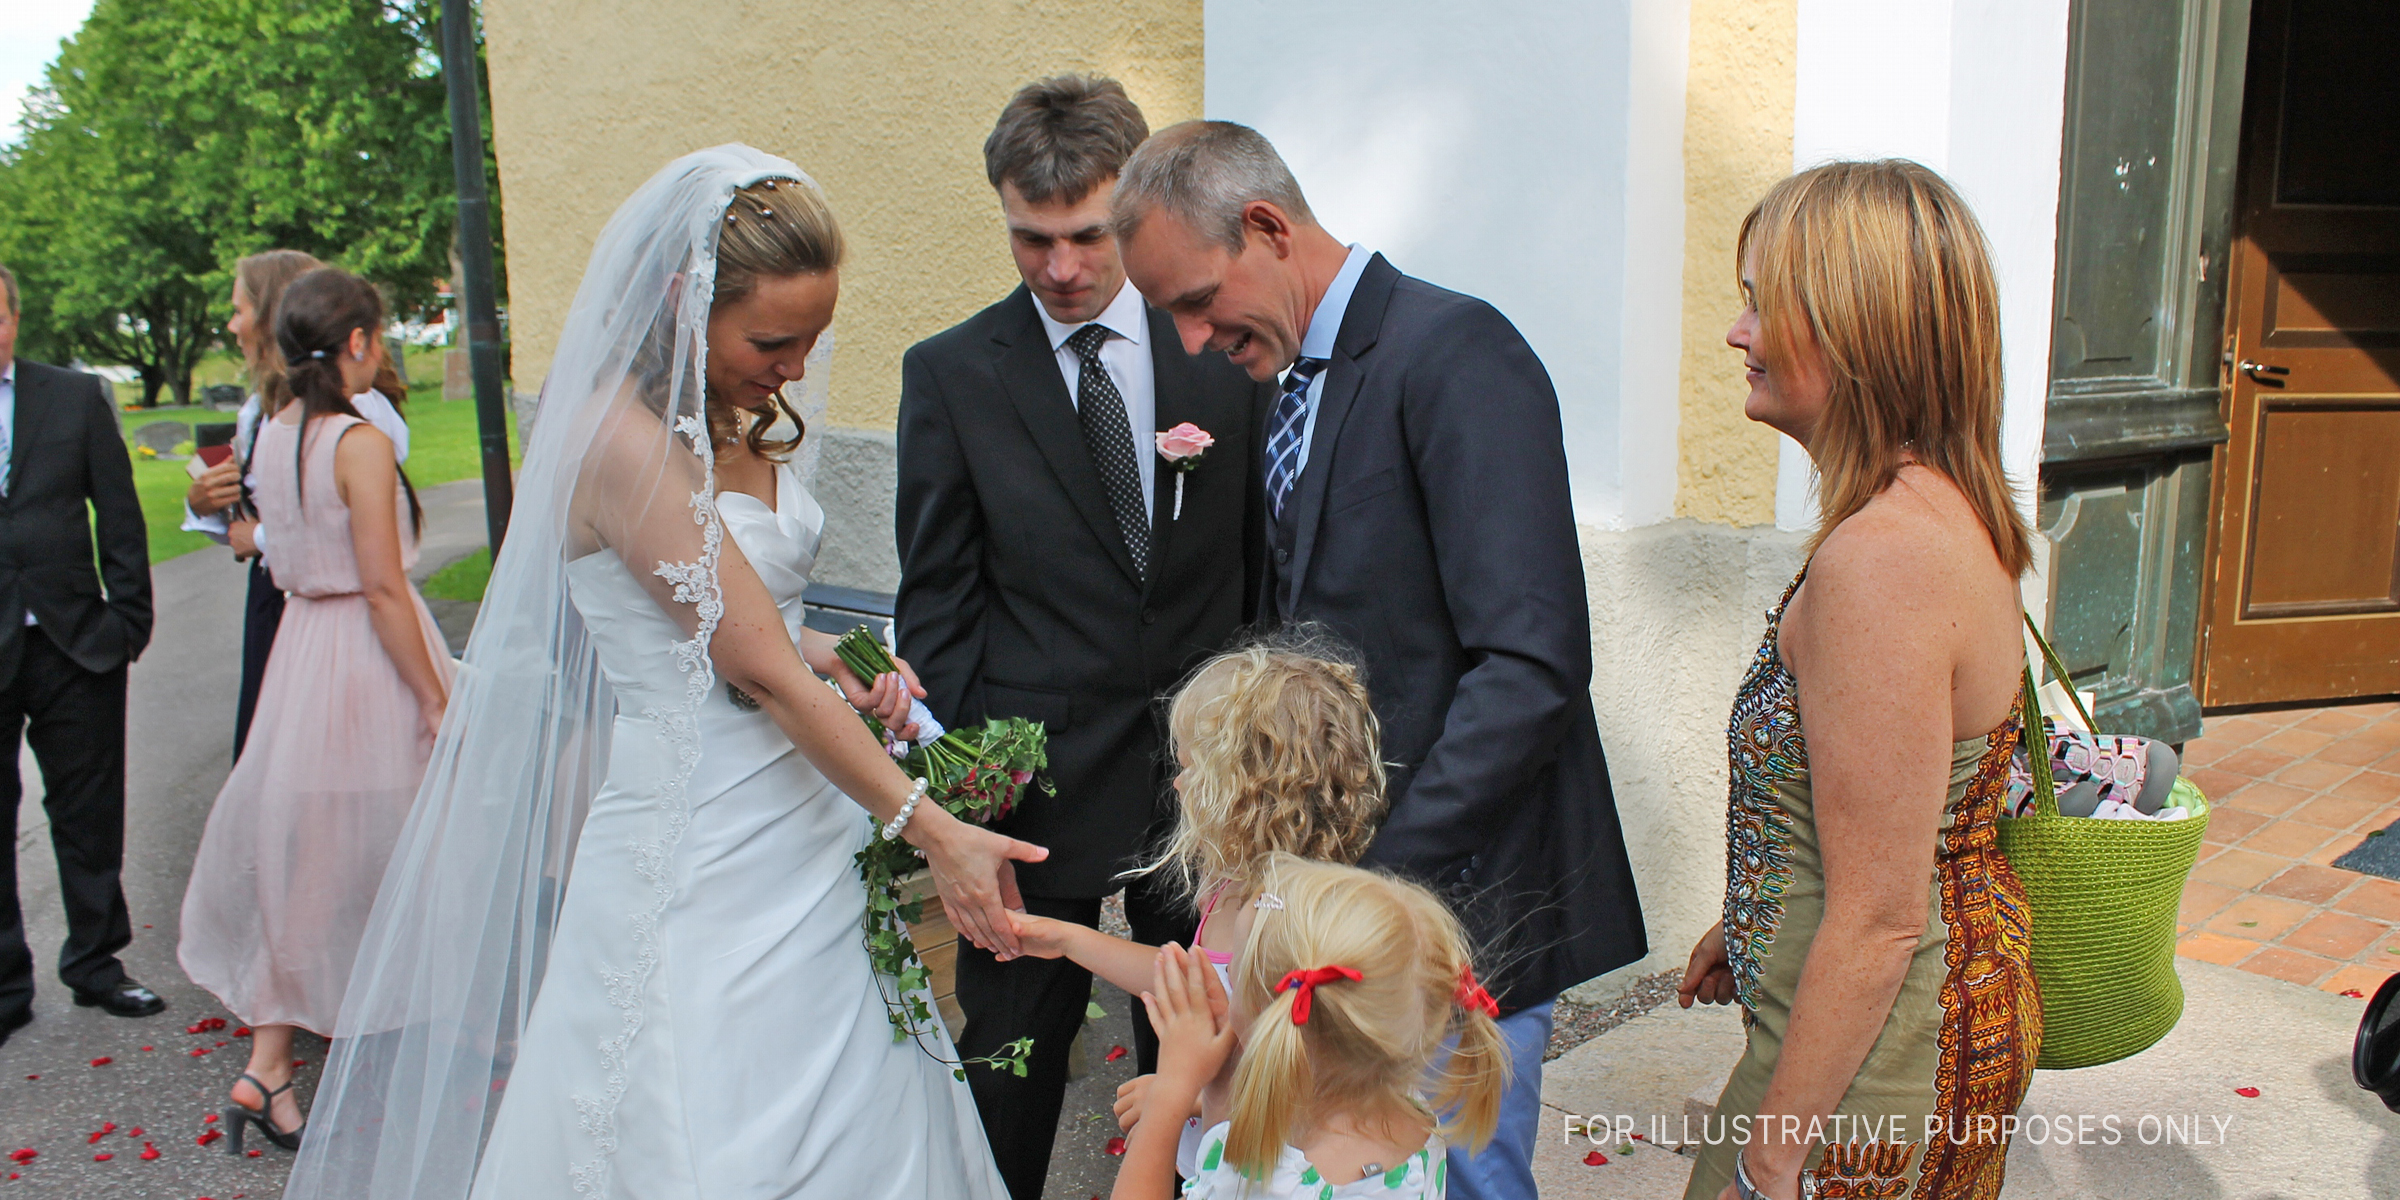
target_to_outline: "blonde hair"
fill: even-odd
[[[1301,632],[1250,644],[1215,656],[1193,674],[1171,702],[1168,719],[1172,745],[1190,762],[1179,775],[1181,818],[1160,858],[1141,871],[1173,870],[1189,893],[1229,883],[1235,896],[1254,890],[1256,868],[1268,854],[1279,851],[1325,862],[1357,862],[1379,827],[1386,808],[1379,728],[1359,669],[1327,640]]]
[[[1403,1121],[1424,1112],[1416,1093],[1446,1039],[1457,1038],[1432,1100],[1444,1136],[1478,1149],[1492,1135],[1509,1070],[1506,1049],[1495,1020],[1484,1008],[1461,1005],[1461,986],[1472,964],[1468,943],[1458,919],[1429,891],[1416,884],[1360,868],[1313,862],[1280,853],[1269,856],[1260,875],[1263,898],[1233,972],[1234,1011],[1251,1015],[1234,1081],[1227,1158],[1250,1178],[1265,1178],[1309,1113],[1342,1112],[1369,1126]],[[1292,1020],[1300,988],[1276,990],[1288,972],[1336,966],[1351,968],[1361,977],[1316,985],[1305,1025]]]
[[[765,179],[735,191],[720,224],[711,308],[745,299],[763,278],[823,274],[838,268],[846,252],[841,230],[827,200],[816,187],[798,180]],[[765,418],[752,420],[731,404],[711,396],[706,409],[714,445],[739,436],[759,456],[779,460],[791,454],[805,436],[804,422],[779,391],[773,402],[792,421],[795,431],[789,439],[768,438],[765,433],[776,422]]]
[[[1744,219],[1736,250],[1737,273],[1755,252],[1751,300],[1760,315],[1762,357],[1773,370],[1790,365],[1796,341],[1811,337],[1821,349],[1830,384],[1826,407],[1809,449],[1820,473],[1820,520],[1806,550],[1812,554],[1834,528],[1895,482],[1905,453],[1954,482],[1985,527],[2001,564],[2015,577],[2031,566],[2030,537],[2001,460],[2002,364],[1997,290],[1984,233],[1966,204],[1939,175],[1914,161],[1888,160],[1823,164],[1778,182]]]
[[[277,320],[283,292],[296,278],[327,265],[303,251],[274,249],[243,257],[234,266],[236,285],[249,299],[254,316],[247,345],[241,346],[250,380],[266,413],[277,413],[291,396],[287,381],[288,367],[276,335]]]

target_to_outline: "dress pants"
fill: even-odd
[[[87,671],[62,652],[38,626],[23,629],[24,649],[15,676],[0,688],[0,801],[9,815],[7,852],[0,854],[0,1020],[29,1010],[34,992],[34,969],[18,897],[15,847],[16,815],[21,794],[18,741],[21,734],[33,750],[45,783],[45,802],[69,931],[60,955],[59,978],[74,990],[89,992],[111,989],[127,977],[116,955],[131,942],[131,923],[120,880],[123,851],[127,669],[122,665],[104,674]]]
[[[967,1077],[999,1170],[1014,1200],[1038,1200],[1043,1189],[1066,1088],[1068,1047],[1083,1023],[1091,992],[1091,973],[1067,959],[1020,958],[1006,963],[962,938],[958,941],[955,994],[966,1019],[958,1047],[961,1058],[988,1056],[1019,1037],[1035,1038],[1025,1078],[981,1066],[967,1066]],[[1152,946],[1170,941],[1189,946],[1197,916],[1161,872],[1132,882],[1125,890],[1125,909],[1134,941]],[[1102,900],[1024,897],[1025,910],[1030,914],[1097,927]],[[1156,1070],[1158,1040],[1137,1000],[1132,1013],[1138,1070],[1146,1074]]]
[[[266,666],[285,605],[285,596],[276,585],[263,559],[255,558],[250,563],[243,636],[242,673],[238,700],[234,754],[239,759],[253,717]]]

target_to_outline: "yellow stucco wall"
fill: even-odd
[[[1731,255],[1743,216],[1771,184],[1791,172],[1798,0],[1692,0],[1685,133],[1685,222],[1677,516],[1744,526],[1770,523],[1774,517],[1778,448],[1775,433],[1744,418],[1741,406],[1747,390],[1737,356],[1722,340],[1741,307]]]
[[[615,0],[489,0],[484,7],[495,145],[502,177],[516,386],[530,392],[543,377],[594,237],[621,200],[662,164],[691,149],[738,140],[791,159],[823,183],[843,224],[850,249],[837,323],[831,418],[835,425],[887,429],[894,426],[901,352],[1003,295],[1016,281],[981,162],[981,145],[1007,96],[1029,79],[1069,70],[1117,77],[1156,128],[1203,113],[1202,0],[949,0],[943,3],[824,0],[666,5]]]

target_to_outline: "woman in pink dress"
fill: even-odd
[[[289,598],[262,684],[251,733],[209,816],[183,903],[179,959],[187,974],[254,1029],[250,1063],[229,1093],[227,1148],[238,1155],[249,1124],[286,1149],[297,1148],[302,1115],[290,1089],[294,1028],[330,1035],[379,882],[421,781],[449,693],[451,662],[439,631],[406,574],[416,557],[418,510],[387,437],[360,417],[348,397],[369,387],[383,363],[383,303],[370,284],[326,267],[295,279],[283,296],[274,334],[288,364],[289,401],[259,426],[252,459],[261,518],[275,529],[274,580]]]

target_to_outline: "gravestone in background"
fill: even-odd
[[[176,447],[193,440],[192,426],[184,422],[173,420],[159,420],[137,427],[133,434],[133,443],[136,447],[149,449],[161,458],[181,458],[176,452]]]

